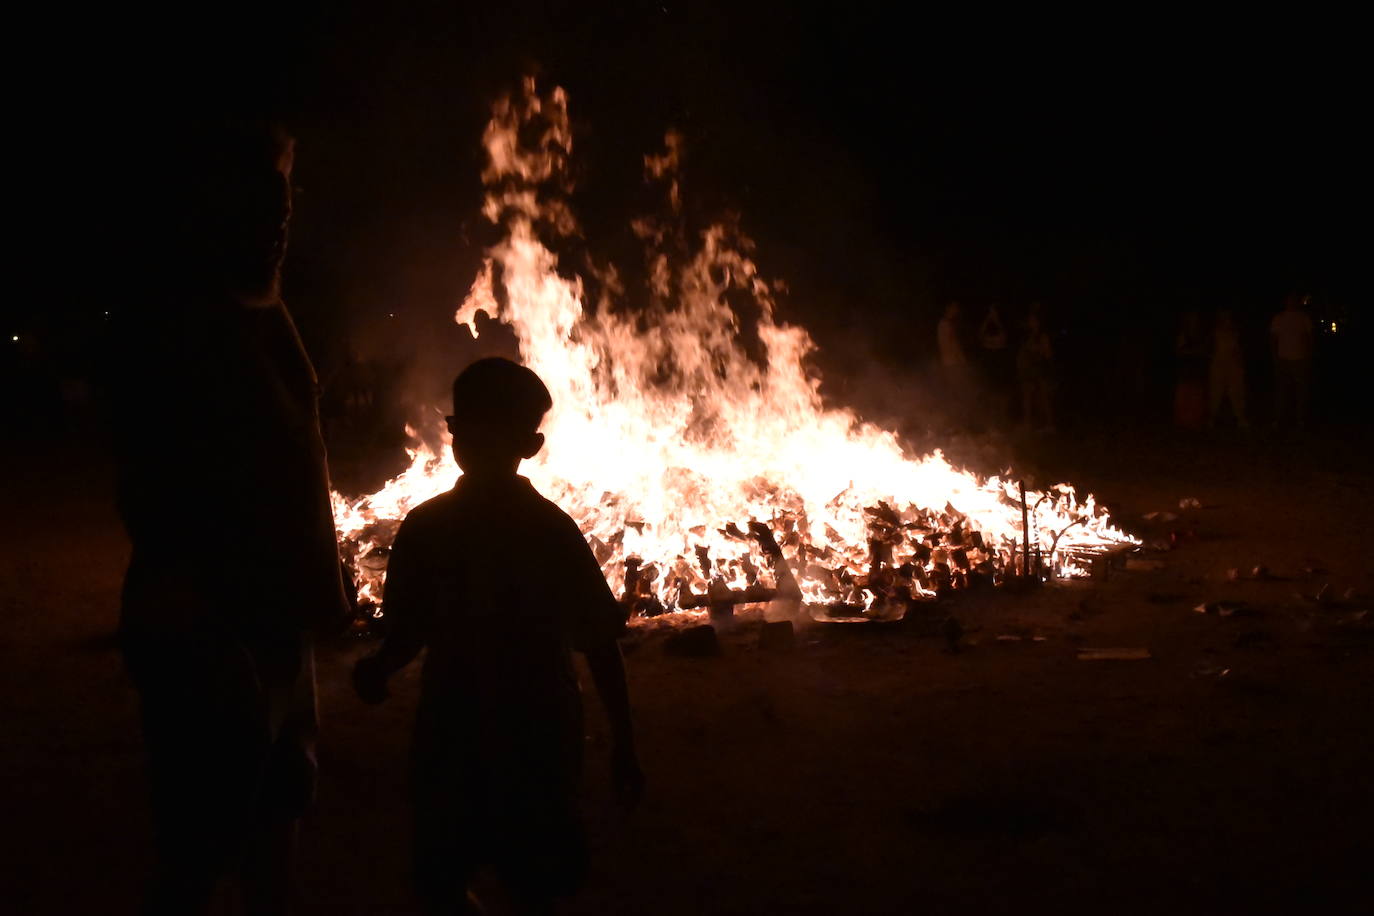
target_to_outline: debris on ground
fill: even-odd
[[[1328,582],[1323,584],[1316,592],[1310,595],[1299,591],[1294,591],[1294,596],[1301,600],[1325,609],[1334,609],[1347,607],[1361,597],[1354,587],[1347,588],[1340,592]]]
[[[1198,613],[1222,617],[1245,616],[1259,616],[1258,611],[1244,602],[1234,601],[1218,601],[1216,602],[1204,602],[1195,606],[1193,610]]]

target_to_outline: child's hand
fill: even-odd
[[[634,810],[640,803],[644,791],[645,779],[636,756],[633,746],[618,745],[612,750],[611,766],[612,784],[618,801],[624,810],[629,811]]]
[[[355,665],[352,676],[353,685],[356,693],[363,702],[375,705],[387,699],[389,695],[386,684],[387,676],[378,666],[376,657],[366,657],[359,660]]]

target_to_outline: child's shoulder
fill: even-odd
[[[401,528],[411,534],[441,523],[451,516],[455,508],[454,492],[449,490],[428,499],[409,510],[402,520]]]

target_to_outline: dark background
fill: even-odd
[[[974,319],[993,301],[1013,317],[1042,300],[1056,334],[1069,414],[1081,421],[1110,414],[1143,365],[1151,390],[1143,415],[1166,416],[1174,334],[1182,311],[1236,308],[1246,331],[1256,403],[1267,385],[1267,320],[1289,292],[1310,295],[1313,316],[1342,330],[1323,335],[1320,364],[1326,421],[1364,415],[1358,362],[1368,347],[1367,303],[1364,73],[1349,24],[1287,14],[1212,21],[1154,11],[1103,17],[977,13],[962,22],[911,6],[631,2],[361,4],[205,7],[190,13],[119,10],[65,49],[93,66],[95,140],[136,156],[146,124],[225,113],[278,116],[299,137],[296,214],[287,277],[288,301],[325,375],[348,346],[394,367],[447,364],[458,331],[450,321],[492,236],[480,217],[480,136],[491,100],[529,71],[568,89],[576,132],[577,208],[591,248],[633,268],[628,220],[647,206],[640,163],[671,125],[685,134],[687,203],[698,222],[733,212],[758,243],[763,273],[787,281],[782,316],[810,327],[832,376],[876,365],[900,374],[930,362],[942,303],[958,297]],[[60,292],[18,304],[5,329],[12,367],[17,353],[23,378],[79,378],[109,300]],[[143,250],[122,267],[125,290],[157,265]]]

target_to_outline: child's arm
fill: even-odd
[[[412,541],[413,526],[403,523],[397,533],[388,563],[384,597],[384,612],[388,626],[387,635],[378,651],[357,661],[353,674],[354,687],[360,698],[369,703],[380,703],[388,697],[386,683],[391,674],[410,663],[425,646],[431,607],[424,588],[425,577],[419,551]]]
[[[636,806],[642,793],[644,781],[636,755],[628,690],[624,665],[617,640],[625,628],[625,610],[612,593],[594,555],[576,524],[565,516],[560,538],[550,550],[549,559],[559,564],[566,625],[570,643],[585,656],[597,692],[606,712],[612,735],[612,779],[621,803],[628,808]]]
[[[612,775],[614,786],[621,802],[626,808],[634,808],[638,803],[643,792],[644,779],[638,763],[634,741],[632,720],[624,666],[618,643],[612,639],[595,644],[584,652],[594,684],[607,715],[612,735]]]

